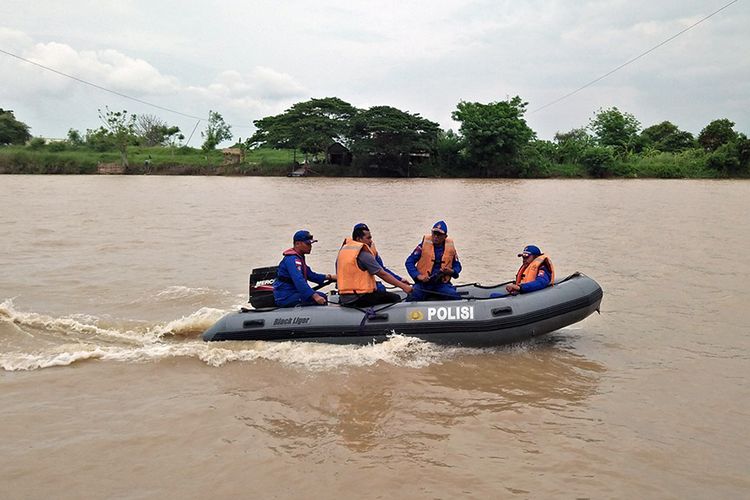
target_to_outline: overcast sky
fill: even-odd
[[[172,1],[33,1],[1,0],[0,5],[0,49],[123,94],[195,117],[207,117],[210,109],[218,111],[233,127],[234,139],[252,134],[252,121],[287,109],[292,103],[334,95],[360,108],[384,104],[421,115],[447,128],[459,129],[450,115],[460,100],[488,103],[517,95],[529,103],[527,121],[541,139],[552,139],[555,133],[585,126],[598,109],[615,106],[634,115],[644,127],[666,120],[696,134],[713,119],[728,118],[736,123],[735,130],[750,133],[750,0],[741,0],[663,46],[590,87],[552,106],[539,109],[646,51],[731,1],[556,0],[358,1]],[[71,127],[83,131],[99,127],[98,107],[156,115],[189,135],[197,120],[130,101],[42,69],[0,52],[0,108],[12,109],[36,136],[63,138]],[[189,145],[201,145],[198,131]]]

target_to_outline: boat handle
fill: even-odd
[[[510,306],[507,306],[503,307],[493,308],[491,312],[493,316],[512,314],[512,307]]]
[[[256,319],[252,320],[245,320],[243,323],[243,328],[261,327],[265,325],[265,320],[261,319]]]

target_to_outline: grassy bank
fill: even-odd
[[[219,151],[205,152],[189,148],[139,147],[128,148],[129,173],[136,174],[180,175],[265,175],[272,176],[285,175],[290,171],[294,158],[293,152],[289,150],[260,149],[248,151],[243,162],[235,165],[223,165],[223,154]],[[84,149],[54,151],[48,146],[36,149],[19,146],[8,146],[0,148],[0,173],[11,174],[97,174],[97,165],[120,163],[120,155],[116,152],[100,152]]]
[[[247,151],[244,160],[238,164],[225,165],[222,151],[206,152],[192,148],[130,147],[128,151],[129,165],[127,174],[178,175],[273,176],[285,176],[291,171],[295,161],[302,161],[302,156],[290,150],[256,149]],[[518,173],[520,178],[580,178],[603,177],[628,178],[748,178],[748,172],[731,174],[709,167],[708,153],[693,149],[678,153],[656,153],[645,155],[633,155],[625,160],[614,160],[599,167],[594,176],[590,166],[572,163],[557,163],[545,161],[531,163]],[[18,146],[0,147],[0,174],[96,174],[99,164],[120,164],[119,152],[99,152],[83,148],[56,148],[53,144],[37,148]],[[409,168],[408,175],[413,177],[456,178],[470,177],[465,169],[427,162]],[[330,165],[313,165],[314,174],[331,177],[390,176],[392,171]]]

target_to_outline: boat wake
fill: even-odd
[[[75,314],[58,317],[17,310],[10,299],[0,303],[0,367],[6,371],[24,371],[63,366],[90,360],[136,363],[154,362],[170,358],[195,358],[214,368],[233,362],[271,361],[290,367],[314,371],[338,370],[349,367],[364,367],[383,363],[401,367],[420,368],[441,363],[457,356],[482,354],[492,350],[441,346],[410,337],[401,336],[395,332],[384,342],[362,346],[322,344],[306,342],[266,342],[262,341],[207,343],[198,339],[201,333],[227,312],[219,309],[201,308],[188,315],[167,322],[149,325],[135,320],[119,321],[83,314]]]

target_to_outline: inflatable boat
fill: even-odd
[[[329,306],[311,306],[288,308],[263,307],[257,308],[248,306],[224,316],[203,334],[204,341],[260,340],[265,341],[307,341],[349,344],[363,344],[386,340],[389,335],[397,334],[419,338],[433,343],[469,346],[493,346],[517,342],[554,331],[580,321],[599,310],[603,294],[601,287],[592,279],[580,273],[575,273],[552,286],[535,292],[509,296],[505,290],[506,283],[490,286],[476,284],[456,285],[463,300],[438,300],[378,305],[367,309],[338,306],[338,296],[332,293]],[[493,294],[502,294],[498,297],[489,298]]]

